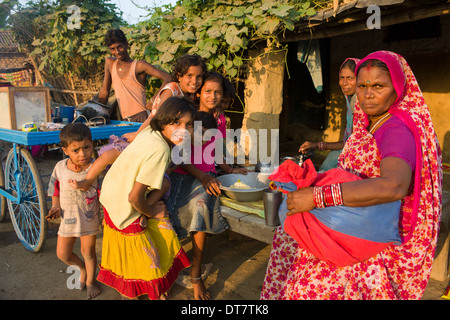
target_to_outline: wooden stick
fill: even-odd
[[[95,91],[83,91],[75,90],[65,89],[51,88],[50,86],[49,90],[52,91],[63,93],[69,93],[74,94],[72,93],[81,94],[96,94],[99,92]]]

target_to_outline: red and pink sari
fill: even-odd
[[[442,204],[442,163],[441,152],[428,109],[414,74],[405,59],[396,53],[381,51],[371,54],[360,61],[359,65],[367,59],[377,59],[385,62],[389,69],[392,81],[398,97],[389,112],[398,117],[413,133],[416,145],[416,165],[410,193],[402,200],[399,227],[402,244],[397,246],[390,246],[366,261],[345,267],[338,267],[321,260],[304,249],[280,227],[276,231],[260,299],[400,299],[421,299],[430,275],[436,247]],[[355,109],[353,133],[347,141],[339,160],[339,167],[366,179],[380,176],[381,155],[374,138],[367,130],[368,119],[357,103]]]

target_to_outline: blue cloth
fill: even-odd
[[[338,232],[359,238],[375,242],[384,243],[388,243],[392,242],[396,245],[401,245],[401,239],[399,233],[398,226],[400,207],[400,201],[366,207],[351,207],[341,206],[322,208],[317,208],[310,211],[322,223],[331,229]],[[278,214],[280,219],[280,223],[284,228],[284,223],[288,212],[286,199],[285,198],[280,206]]]
[[[310,211],[319,221],[331,229],[338,232],[359,238],[375,242],[384,243],[394,242],[395,246],[401,244],[398,226],[399,220],[401,201],[399,201],[364,207],[335,206],[324,208],[316,208]],[[287,204],[287,197],[281,203],[278,214],[280,219],[280,223],[284,228],[284,222],[288,213]],[[274,181],[277,187],[290,192],[298,190],[293,182],[285,183]]]
[[[287,199],[288,198],[284,197],[282,202],[280,205],[279,209],[278,214],[280,221],[281,226],[284,228],[284,222],[287,216],[288,209],[287,208]]]
[[[177,234],[178,238],[183,239],[189,236],[189,232],[201,231],[213,234],[217,234],[222,232],[229,228],[228,224],[221,214],[220,207],[220,201],[219,197],[207,194],[200,181],[193,176],[189,175],[172,172],[170,175],[171,184],[170,195],[167,204],[170,220],[173,227]],[[215,176],[217,175],[209,171],[210,175]]]
[[[375,242],[384,243],[394,242],[395,245],[401,245],[401,240],[398,227],[401,201],[387,203],[365,207],[353,207],[341,206],[322,208],[317,208],[310,211],[321,222],[331,229],[336,231],[342,233],[359,238]]]
[[[330,151],[322,164],[319,169],[319,171],[326,171],[335,168],[337,168],[338,164],[338,159],[342,151],[342,149],[338,150],[334,150]]]

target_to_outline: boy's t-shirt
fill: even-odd
[[[164,175],[170,160],[170,148],[168,144],[164,139],[159,131],[153,131],[149,126],[140,132],[133,142],[127,146],[115,161],[104,178],[102,185],[100,197],[100,201],[107,211],[114,225],[119,229],[123,229],[127,227],[141,215],[128,201],[128,196],[136,181],[148,186],[151,189],[160,189],[163,181]]]
[[[93,183],[87,192],[76,189],[69,185],[68,180],[72,179],[80,181],[85,179],[88,169],[81,172],[74,172],[67,167],[68,158],[57,162],[50,178],[48,192],[48,196],[58,196],[60,199],[61,215],[62,215],[58,235],[64,237],[78,237],[98,234],[100,224],[98,190],[98,184],[97,180]]]

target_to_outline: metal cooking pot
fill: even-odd
[[[219,176],[217,179],[221,184],[220,188],[226,196],[230,198],[238,201],[245,202],[257,201],[262,200],[263,196],[262,190],[268,188],[270,181],[268,178],[270,174],[268,173],[248,172],[247,175],[239,174],[230,174]],[[252,188],[253,189],[236,189],[230,188],[233,184],[237,182],[239,180]]]
[[[268,163],[262,163],[258,161],[256,165],[255,166],[255,172],[262,172],[267,173],[273,171],[273,169],[270,162]]]
[[[280,164],[287,160],[290,160],[300,165],[302,165],[304,161],[310,158],[314,155],[314,151],[309,151],[305,153],[304,153],[294,156],[286,156],[281,158],[280,160]]]

